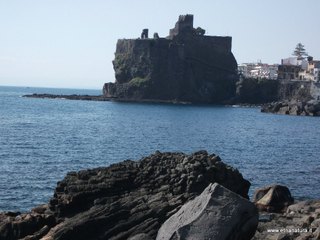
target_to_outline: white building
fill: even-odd
[[[307,66],[305,69],[301,69],[301,70],[299,73],[299,79],[302,80],[311,81],[320,82],[320,78],[319,74],[320,70],[320,61],[315,60],[314,61],[312,57],[308,57]]]
[[[277,75],[278,65],[276,64],[271,65],[263,63],[244,63],[239,65],[238,66],[238,72],[243,76],[249,78],[256,78],[273,79],[277,79]]]

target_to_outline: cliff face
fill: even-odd
[[[170,29],[170,35],[166,38],[159,38],[155,34],[155,38],[131,39],[124,39],[118,40],[116,49],[115,58],[113,62],[115,73],[116,83],[106,83],[104,86],[104,95],[108,97],[113,97],[125,99],[138,99],[171,100],[195,102],[222,103],[230,99],[235,96],[235,83],[238,79],[237,70],[237,63],[231,51],[231,37],[218,37],[204,36],[204,29],[193,29],[193,15],[180,16],[180,17],[174,29]]]
[[[311,99],[318,99],[320,95],[319,84],[310,82],[302,81],[282,81],[278,80],[258,79],[254,79],[244,79],[240,80],[237,84],[237,88],[236,92],[237,96],[235,102],[238,103],[243,103],[256,104],[269,103],[275,101],[307,101]]]

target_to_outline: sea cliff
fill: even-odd
[[[116,83],[105,83],[103,90],[105,96],[122,99],[133,99],[137,100],[146,99],[152,99],[189,102],[198,103],[223,103],[229,100],[235,96],[235,84],[238,79],[237,68],[237,63],[231,51],[231,37],[208,36],[204,35],[204,30],[200,28],[195,29],[193,26],[193,15],[182,15],[179,19],[174,28],[170,30],[169,36],[165,38],[160,38],[156,33],[152,39],[144,35],[139,39],[122,39],[118,40],[113,64],[115,72]]]

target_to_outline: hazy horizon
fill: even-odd
[[[114,72],[112,66],[117,39],[139,37],[143,28],[149,28],[149,36],[158,31],[160,37],[166,37],[169,33],[169,29],[173,27],[180,14],[194,14],[194,27],[200,26],[206,30],[206,35],[232,36],[232,51],[238,63],[262,61],[269,64],[280,63],[282,58],[290,57],[297,43],[304,44],[307,52],[316,59],[320,60],[320,51],[319,44],[320,30],[317,25],[320,6],[320,1],[310,0],[306,6],[296,0],[271,1],[263,2],[248,0],[233,2],[225,2],[221,0],[196,2],[189,0],[167,1],[148,1],[144,0],[133,2],[122,0],[115,2],[99,0],[86,1],[56,0],[34,0],[24,1],[14,0],[8,1],[0,0],[0,86],[9,86],[101,89],[104,83],[114,81]]]

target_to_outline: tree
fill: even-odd
[[[292,55],[297,57],[298,60],[302,60],[303,59],[307,56],[308,56],[308,55],[305,49],[303,44],[299,43],[296,46],[294,51]]]

